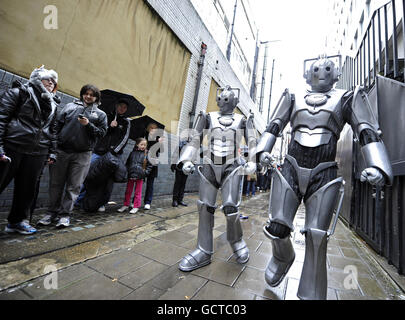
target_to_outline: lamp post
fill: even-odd
[[[272,69],[271,80],[270,87],[269,102],[267,118],[267,124],[269,121],[270,111],[271,105],[272,89],[273,82],[274,70],[275,59],[273,59],[272,65]]]
[[[259,110],[262,114],[263,109],[263,105],[264,95],[265,84],[267,68],[268,47],[268,43],[277,42],[283,41],[281,40],[270,40],[268,41],[261,41],[260,43],[261,45],[265,44],[265,51],[263,63],[262,79],[261,88],[261,92],[259,104]],[[273,71],[274,69],[274,59],[273,61]]]
[[[262,77],[261,88],[260,100],[259,105],[259,112],[262,113],[263,111],[264,90],[265,86],[265,82],[267,70],[267,59],[268,49],[267,42],[262,43],[265,44],[266,44],[265,49],[265,51],[263,63]]]

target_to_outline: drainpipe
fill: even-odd
[[[251,99],[255,102],[256,102],[256,88],[257,72],[258,56],[259,52],[258,37],[258,33],[257,31],[256,43],[256,47],[254,61],[253,71],[251,87],[250,94]]]
[[[230,37],[228,45],[226,54],[227,58],[227,59],[230,63],[231,51],[232,43],[234,31],[235,20],[236,16],[238,0],[235,1],[233,16],[233,21],[232,23]]]
[[[194,121],[195,117],[197,104],[201,81],[202,76],[202,72],[204,64],[207,47],[208,46],[204,43],[201,44],[201,49],[200,58],[198,64],[197,80],[196,85],[194,97],[193,101],[192,110],[189,114],[190,116],[189,128],[191,129],[193,126]]]

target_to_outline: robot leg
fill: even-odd
[[[281,283],[295,259],[295,253],[290,238],[290,234],[293,229],[293,221],[300,202],[297,196],[288,183],[277,169],[273,179],[273,184],[271,189],[270,202],[271,219],[269,225],[264,226],[263,230],[266,236],[272,240],[272,253],[273,255],[268,264],[265,273],[265,280],[270,286],[274,287]]]
[[[199,194],[200,200],[198,200],[197,205],[199,213],[199,220],[197,244],[197,248],[182,259],[179,264],[179,269],[186,272],[197,269],[209,264],[211,261],[211,257],[213,253],[213,234],[215,206],[218,189],[211,184],[206,177],[202,175],[198,167],[198,171],[200,174],[200,190]]]
[[[241,264],[246,263],[249,259],[249,250],[243,238],[243,232],[240,220],[240,216],[238,208],[241,200],[241,185],[243,176],[238,173],[238,169],[235,169],[225,180],[222,187],[222,193],[223,209],[227,222],[227,239],[236,257],[236,261]]]
[[[305,203],[306,209],[306,219],[305,228],[302,232],[306,235],[306,246],[304,263],[297,296],[301,299],[306,300],[324,300],[327,296],[327,275],[326,258],[327,250],[328,230],[338,198],[339,192],[343,182],[343,178],[337,178],[316,191]]]

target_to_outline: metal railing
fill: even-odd
[[[376,80],[377,74],[393,79],[404,82],[404,59],[398,59],[398,45],[399,39],[398,32],[400,29],[405,30],[405,19],[402,18],[402,23],[398,25],[397,9],[399,1],[402,1],[402,17],[405,17],[405,0],[392,0],[374,11],[358,48],[357,52],[354,57],[346,56],[342,70],[342,76],[337,85],[338,88],[353,90],[356,85],[360,85],[369,89],[375,84]],[[405,32],[402,32],[402,42],[405,44]],[[405,45],[403,55],[405,57]]]
[[[352,184],[353,190],[349,224],[374,250],[387,259],[389,263],[395,266],[400,274],[405,274],[405,176],[399,174],[395,176],[393,185],[388,187],[375,187],[359,181],[359,169],[356,164],[360,161],[361,156],[358,144],[353,142],[352,151],[353,161],[349,159],[343,160],[353,166]],[[377,75],[403,82],[405,82],[404,75],[404,59],[399,59],[398,45],[401,36],[405,51],[405,27],[404,16],[405,0],[392,0],[375,11],[372,16],[369,24],[354,57],[346,57],[342,71],[342,75],[337,87],[346,90],[352,90],[358,85],[364,86],[371,95],[378,95],[378,90],[373,90],[377,82]],[[398,25],[397,9],[402,1],[402,22]],[[395,131],[399,134],[403,134],[404,128],[388,128]],[[380,101],[377,97],[377,106]],[[402,35],[399,33],[402,28]],[[399,102],[398,107],[402,106]]]

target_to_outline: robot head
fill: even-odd
[[[321,56],[314,62],[312,64],[309,70],[305,72],[304,76],[306,79],[307,84],[311,86],[312,91],[319,92],[324,92],[328,91],[332,89],[334,84],[339,80],[339,71],[335,64],[332,60],[325,56]]]
[[[217,96],[216,100],[221,114],[232,114],[234,110],[239,102],[239,95],[238,98],[235,94],[234,90],[238,90],[239,93],[239,89],[234,89],[229,86],[224,87],[226,88],[221,88],[217,90]],[[223,91],[219,93],[220,89],[221,90]]]

